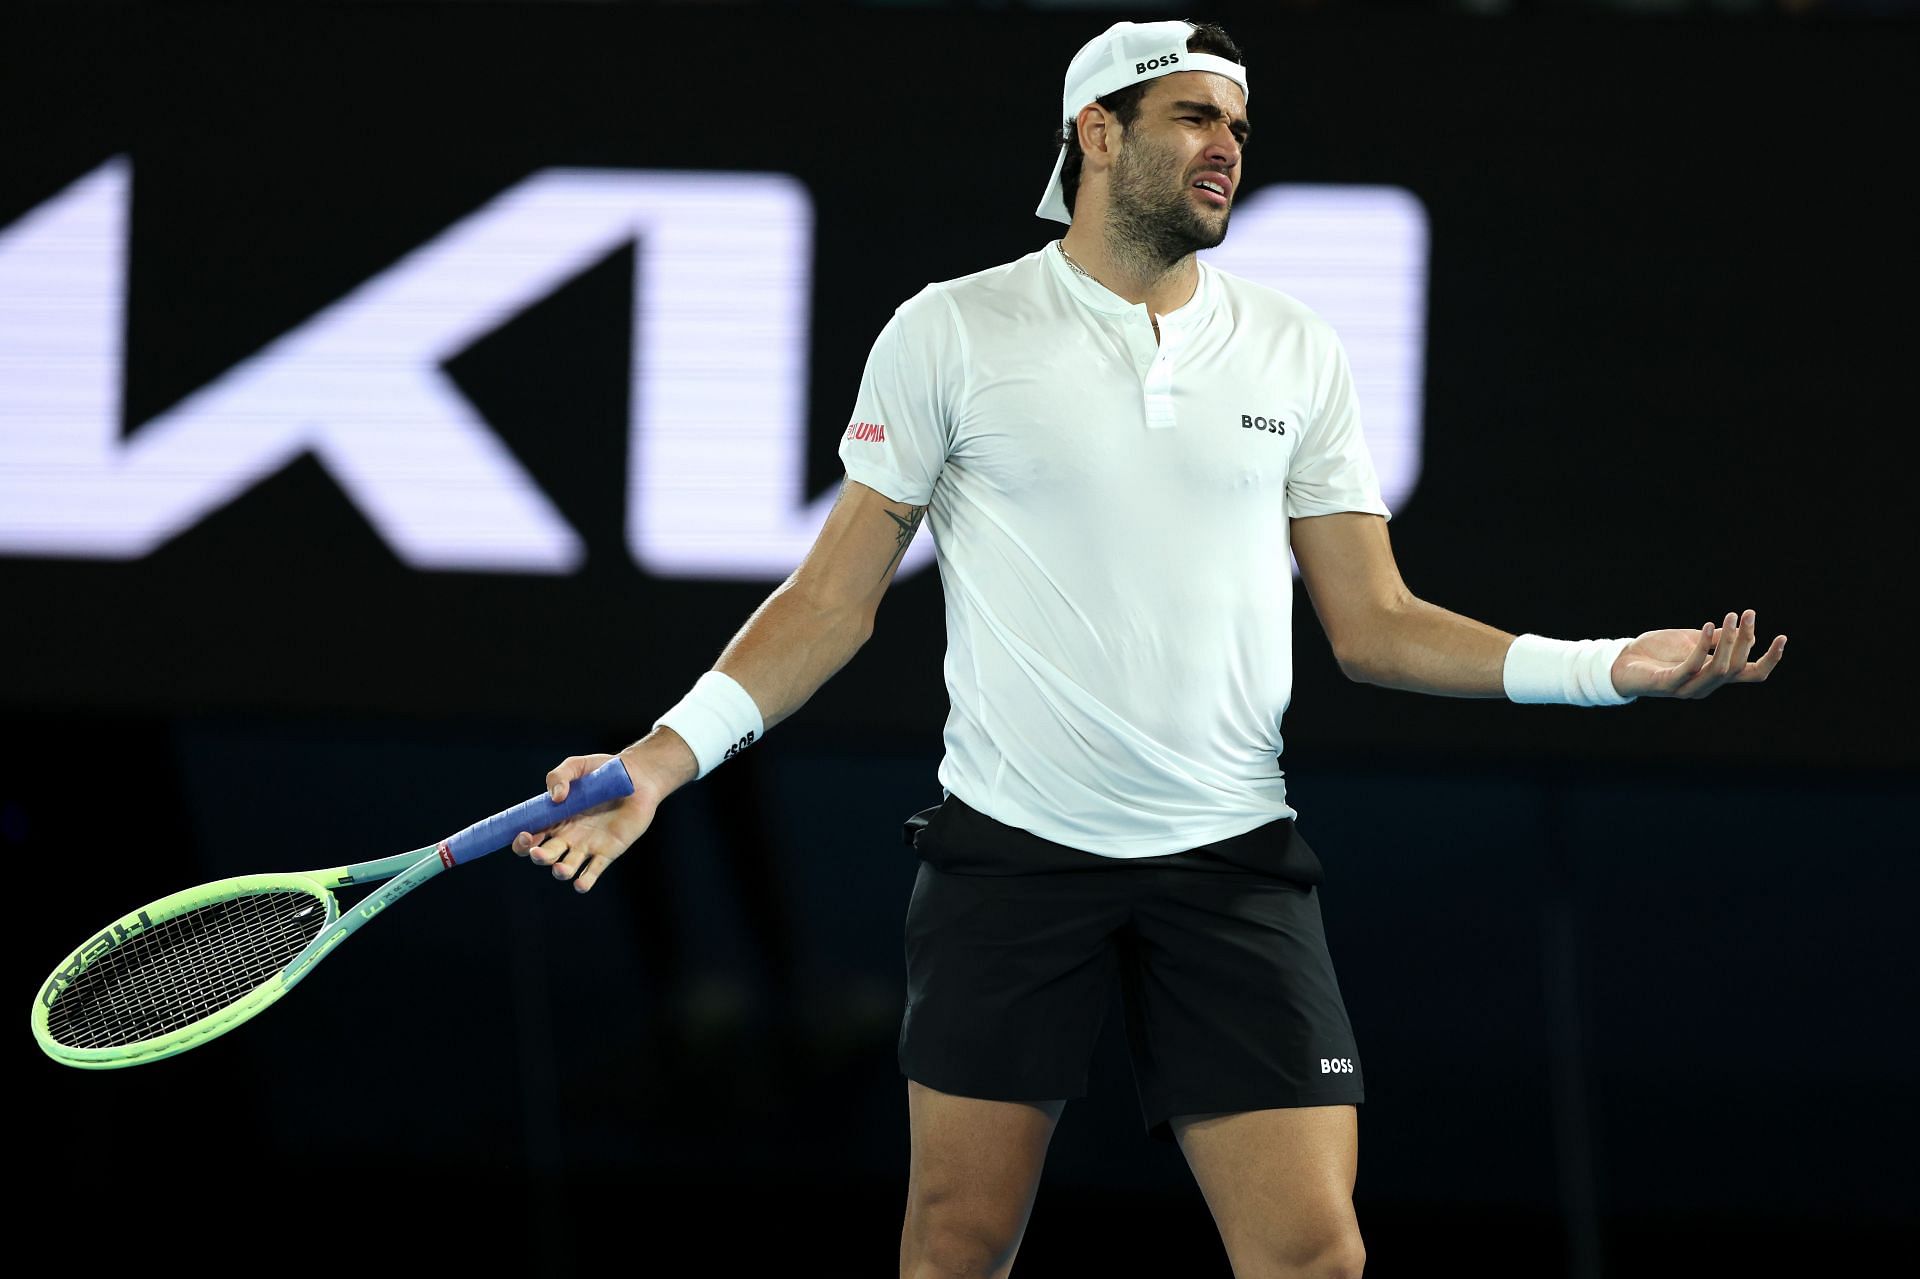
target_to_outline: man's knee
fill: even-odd
[[[908,1200],[901,1247],[901,1274],[911,1279],[966,1275],[1005,1275],[1018,1248],[1034,1198],[1047,1143],[1064,1102],[1007,1103],[948,1095],[909,1081],[909,1101],[913,1121]]]
[[[910,1181],[902,1250],[902,1275],[908,1279],[945,1279],[949,1276],[999,1276],[1007,1274],[1025,1232],[1038,1176],[1008,1180],[967,1176],[963,1170],[934,1160],[915,1169]]]
[[[988,1279],[1007,1274],[1020,1242],[1025,1222],[1019,1223],[1010,1231],[959,1216],[943,1217],[936,1213],[923,1218],[916,1229],[909,1225],[909,1240],[902,1248],[902,1279]]]
[[[934,1180],[930,1178],[916,1178],[911,1181],[908,1208],[909,1217],[924,1223],[928,1228],[954,1235],[990,1240],[1017,1232],[1026,1217],[1030,1204],[1030,1196],[1011,1187],[1002,1188],[1000,1193],[989,1193],[986,1187]]]
[[[1266,1248],[1261,1256],[1244,1258],[1233,1257],[1236,1279],[1360,1279],[1365,1265],[1365,1248],[1357,1228],[1291,1238],[1283,1244]]]
[[[1318,1279],[1361,1279],[1366,1257],[1364,1245],[1357,1230],[1343,1235],[1328,1244],[1318,1256],[1312,1260],[1304,1273]]]

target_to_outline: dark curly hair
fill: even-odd
[[[1064,145],[1067,151],[1061,175],[1065,204],[1070,214],[1074,211],[1084,158],[1077,137],[1077,129],[1069,122],[1054,130],[1054,148]],[[1242,52],[1221,26],[1210,23],[1197,23],[1186,45],[1188,51],[1209,53],[1243,63]],[[1130,128],[1138,118],[1141,101],[1153,80],[1143,80],[1095,100],[1099,105],[1115,114],[1123,128]]]

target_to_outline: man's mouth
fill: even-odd
[[[1218,207],[1225,207],[1229,202],[1230,184],[1213,177],[1202,177],[1192,184],[1193,189],[1199,192],[1203,200]]]

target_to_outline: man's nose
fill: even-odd
[[[1240,159],[1240,145],[1228,127],[1223,122],[1213,133],[1209,140],[1205,155],[1209,161],[1217,163],[1230,172]]]

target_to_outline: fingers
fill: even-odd
[[[589,772],[611,757],[606,754],[580,757],[568,757],[546,775],[547,792],[551,803],[563,802],[570,790],[570,782]],[[526,856],[541,839],[541,833],[523,831],[517,834],[510,846],[516,855]]]
[[[574,846],[575,833],[555,829],[544,840],[530,848],[530,858],[537,865],[553,867],[554,878],[569,879],[587,853],[583,848]]]
[[[553,867],[554,878],[565,881],[574,879],[590,855],[585,847],[569,846],[560,862]]]
[[[1681,695],[1691,695],[1683,691],[1709,666],[1713,656],[1713,640],[1717,629],[1710,623],[1705,623],[1696,635],[1694,649],[1680,668],[1674,689]]]
[[[613,859],[607,856],[591,853],[585,847],[569,846],[560,861],[553,868],[554,878],[564,881],[572,880],[576,892],[584,893],[590,890],[600,874]]]
[[[1710,622],[1702,629],[1709,638],[1711,652],[1675,693],[1676,697],[1693,699],[1706,696],[1728,679],[1739,618],[1737,614],[1728,613],[1717,627]]]
[[[570,789],[571,782],[590,772],[612,756],[604,754],[569,757],[547,774],[546,780],[549,796],[555,804],[564,801]]]
[[[1714,656],[1710,669],[1711,682],[1701,690],[1702,695],[1737,676],[1744,668],[1754,640],[1755,614],[1752,609],[1741,613],[1728,613],[1716,634]]]
[[[598,879],[600,875],[613,859],[605,856],[593,855],[586,859],[584,868],[573,881],[576,892],[584,893],[590,890]]]
[[[1739,678],[1747,668],[1749,656],[1756,640],[1757,628],[1757,614],[1752,610],[1746,610],[1741,619],[1737,650],[1734,654],[1730,666],[1730,678]]]
[[[556,828],[541,841],[531,846],[529,853],[530,858],[536,865],[553,866],[556,879],[562,877],[561,869],[567,857],[575,851],[572,841],[574,835],[570,832],[563,834],[561,829]]]
[[[551,867],[554,878],[572,882],[577,892],[588,892],[608,866],[651,824],[651,805],[635,820],[634,813],[620,819],[621,802],[610,802],[541,832],[518,832],[510,846],[517,855],[529,857],[535,864]],[[572,782],[614,757],[602,754],[568,758],[547,774],[548,794],[555,803],[564,799]]]
[[[569,823],[549,833],[545,840],[535,843],[529,835],[525,854],[537,865],[552,867],[553,877],[564,882],[571,880],[577,892],[584,893],[590,890],[619,853],[594,852],[595,845],[605,837],[599,833],[578,828]],[[515,851],[521,851],[522,838],[515,838]]]
[[[1741,671],[1737,678],[1739,682],[1755,683],[1764,681],[1783,657],[1787,636],[1781,635],[1775,638],[1761,658]]]
[[[1738,616],[1738,628],[1733,637],[1728,663],[1727,674],[1731,677],[1739,674],[1745,667],[1756,637],[1756,613],[1752,610],[1747,610]]]
[[[1785,636],[1776,637],[1756,663],[1747,661],[1757,637],[1757,613],[1752,609],[1739,613],[1727,613],[1719,627],[1709,624],[1703,628],[1703,636],[1710,637],[1711,658],[1702,662],[1699,644],[1684,668],[1684,677],[1673,696],[1689,698],[1705,697],[1726,682],[1754,683],[1765,680],[1784,654]]]

